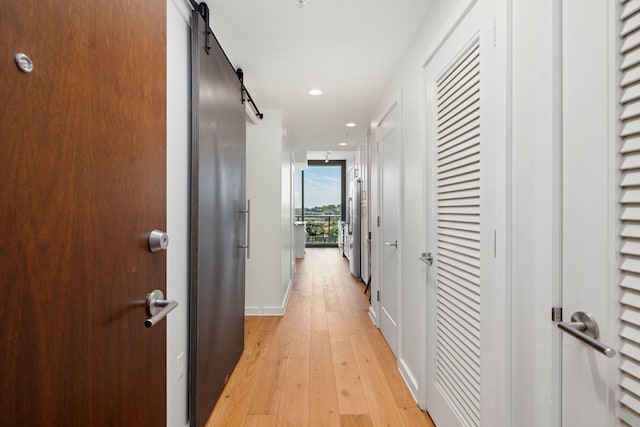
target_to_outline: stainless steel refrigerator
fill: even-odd
[[[360,179],[354,179],[350,185],[350,189],[348,207],[348,216],[349,266],[351,274],[357,278],[361,277],[361,183]]]

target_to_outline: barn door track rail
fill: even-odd
[[[263,119],[264,115],[260,111],[254,101],[244,84],[243,80],[244,74],[241,68],[236,69],[233,65],[227,54],[220,44],[212,30],[210,24],[210,10],[207,4],[204,1],[199,3],[194,0],[189,0],[194,11],[198,12],[202,17],[206,24],[207,31],[205,37],[205,44],[204,49],[207,54],[209,54],[211,47],[211,43],[210,38],[213,37],[220,47],[229,64],[236,73],[241,84],[241,100],[243,104],[247,101],[249,102],[255,114],[259,119]]]

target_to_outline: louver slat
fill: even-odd
[[[640,31],[640,0],[631,0],[623,4],[621,17],[622,21],[621,44],[622,62],[621,66],[622,76],[621,82],[622,94],[620,102],[622,107],[620,118],[622,132],[621,167],[622,175],[621,184],[621,230],[620,235],[622,242],[620,250],[621,264],[620,302],[622,307],[620,318],[622,325],[620,332],[621,343],[620,356],[620,405],[619,418],[622,423],[633,426],[640,425],[640,65]]]
[[[640,171],[634,171],[636,172],[632,172],[624,173],[622,179],[621,186],[624,187],[638,187],[640,184]]]
[[[623,87],[625,87],[629,85],[637,83],[640,79],[640,67],[637,67],[637,66],[630,69],[626,70],[623,74],[621,85]]]
[[[480,420],[480,268],[480,153],[481,145],[480,122],[480,57],[479,40],[477,36],[440,75],[436,80],[438,106],[436,116],[437,149],[436,160],[437,211],[436,216],[438,240],[437,253],[436,330],[436,381],[442,393],[447,396],[451,407],[465,426],[479,426]]]
[[[620,319],[625,323],[634,325],[640,327],[640,312],[630,309],[624,309],[621,314]]]
[[[640,379],[640,365],[629,360],[626,360],[626,361],[622,363],[621,368],[622,371],[636,378],[636,379]]]
[[[627,340],[637,345],[640,344],[640,332],[638,329],[628,325],[623,327],[621,332],[620,335],[623,339]]]
[[[632,290],[635,290],[640,292],[640,276],[639,278],[637,274],[635,275],[631,274],[627,274],[623,277],[621,285],[624,289],[625,288]]]
[[[637,12],[640,11],[640,1],[638,0],[631,0],[627,2],[626,2],[621,15],[622,19],[625,19]]]
[[[624,87],[621,97],[621,103],[626,103],[635,100],[640,99],[640,87],[634,84],[629,85]],[[627,71],[624,67],[622,71]]]
[[[625,38],[630,34],[637,30],[640,26],[640,16],[637,12],[628,18],[623,20],[623,24],[622,28],[621,35]]]
[[[623,154],[631,153],[633,152],[640,151],[640,136],[631,136],[633,137],[628,137],[624,139],[620,153]]]

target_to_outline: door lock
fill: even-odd
[[[148,241],[148,245],[149,249],[152,253],[167,249],[169,243],[169,239],[168,234],[160,230],[153,229],[149,234]]]

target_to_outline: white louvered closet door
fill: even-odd
[[[480,228],[481,224],[480,205],[481,166],[480,157],[481,143],[480,130],[479,37],[475,36],[456,59],[436,80],[437,115],[436,198],[437,219],[436,224],[437,243],[436,256],[437,279],[436,296],[436,348],[435,379],[444,394],[453,402],[460,417],[465,420],[465,425],[478,426],[480,418],[480,299],[481,285],[480,262]]]
[[[507,400],[495,386],[506,357],[501,346],[494,346],[494,338],[504,333],[506,307],[502,298],[495,298],[505,284],[496,278],[496,190],[496,130],[506,104],[500,104],[500,92],[492,85],[501,71],[495,59],[493,28],[483,26],[486,2],[477,2],[425,66],[427,133],[427,246],[434,259],[428,273],[429,292],[427,328],[427,386],[426,407],[437,425],[456,427],[461,426],[503,425],[506,421],[497,414],[506,411]],[[490,326],[495,319],[500,319],[497,327]]]
[[[622,131],[621,162],[622,177],[621,182],[622,195],[621,236],[622,240],[621,251],[621,303],[622,307],[621,318],[622,326],[621,330],[620,367],[621,383],[620,418],[624,424],[633,426],[640,425],[640,0],[632,0],[623,2],[621,14],[622,57],[621,100],[622,111],[621,116]]]
[[[620,26],[618,22],[622,8],[628,9],[636,0],[627,2],[592,0],[562,0],[562,169],[561,190],[562,202],[562,293],[563,321],[568,322],[576,311],[586,311],[594,317],[599,327],[599,341],[617,351],[615,358],[608,358],[583,342],[559,330],[551,323],[562,342],[561,348],[562,426],[613,426],[624,424],[615,418],[618,411],[628,425],[640,426],[640,417],[625,405],[640,410],[640,365],[637,361],[640,348],[639,312],[630,306],[640,297],[637,273],[630,271],[638,261],[637,239],[631,237],[621,248],[618,235],[633,232],[634,222],[640,219],[637,209],[640,199],[630,187],[622,192],[623,209],[620,210],[618,135],[619,122],[617,117],[620,99],[616,90],[621,57],[618,50]],[[640,130],[635,124],[639,112],[633,112],[632,92],[634,67],[625,65],[629,82],[622,98],[625,119],[622,124],[622,133],[626,135],[623,150],[630,157],[621,164],[626,169],[623,187],[639,181],[633,177],[633,139],[638,137]],[[637,45],[639,15],[631,13],[622,26],[630,29],[625,46]],[[622,281],[622,305],[617,299],[620,265],[626,277]],[[629,59],[637,55],[636,48],[625,47]],[[617,384],[618,368],[622,367],[622,384]],[[621,391],[624,405],[620,407],[616,400]],[[623,254],[622,264],[616,253],[620,250]],[[623,324],[617,320],[622,308]]]

